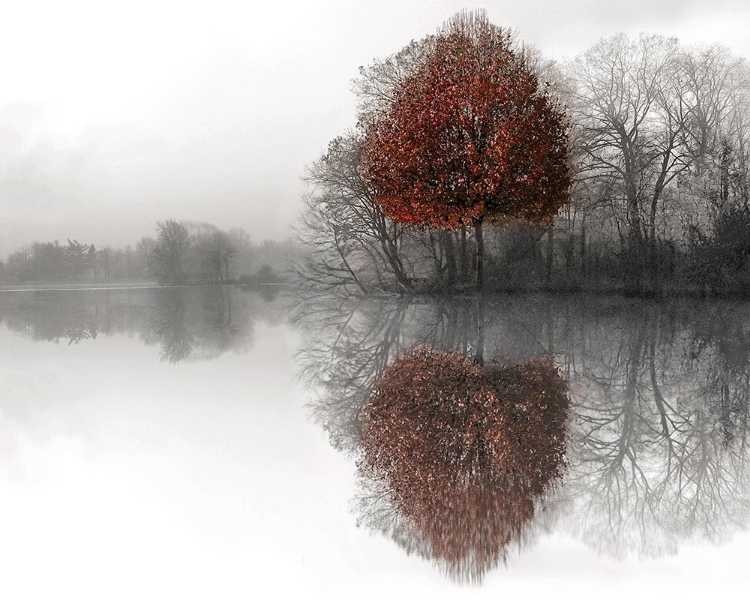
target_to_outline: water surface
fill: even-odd
[[[499,297],[480,307],[472,300],[439,303],[398,301],[267,298],[227,287],[159,290],[99,290],[0,294],[0,526],[4,587],[20,598],[56,597],[73,589],[81,597],[248,597],[270,585],[282,591],[455,595],[467,592],[459,583],[478,586],[474,593],[602,593],[623,597],[632,593],[744,590],[750,581],[743,563],[750,546],[746,528],[750,514],[750,468],[747,451],[750,392],[750,306],[739,303],[652,303],[599,298]],[[375,490],[362,471],[362,410],[383,372],[417,344],[474,359],[480,350],[485,364],[551,359],[569,388],[563,474],[524,500],[524,520],[508,524],[506,539],[481,534],[501,510],[479,512],[482,518],[461,517],[465,536],[452,537],[448,546],[497,542],[503,549],[477,572],[454,567],[384,489]],[[488,497],[497,508],[511,493],[496,485]],[[452,560],[476,561],[476,552]]]

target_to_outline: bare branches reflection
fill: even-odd
[[[124,335],[137,338],[147,345],[158,345],[162,361],[170,363],[213,359],[227,352],[245,352],[252,344],[255,321],[275,322],[280,319],[279,308],[253,293],[246,293],[226,287],[195,287],[186,288],[68,291],[43,291],[0,295],[0,320],[8,329],[34,341],[49,341],[71,345],[100,336]]]
[[[576,424],[566,510],[580,535],[593,546],[617,557],[632,554],[651,556],[675,552],[689,539],[721,542],[746,525],[750,506],[749,467],[747,451],[748,363],[737,364],[731,354],[747,345],[745,332],[750,323],[744,307],[725,305],[705,312],[696,307],[685,310],[656,304],[638,307],[616,317],[610,338],[585,335],[586,350],[568,359],[576,406]],[[734,322],[738,327],[714,336],[716,322]]]
[[[747,525],[750,512],[750,463],[748,459],[748,413],[750,406],[750,306],[741,303],[684,301],[663,303],[619,299],[533,296],[504,296],[491,299],[481,312],[473,299],[439,303],[379,301],[338,302],[335,307],[321,298],[296,312],[298,323],[306,329],[305,343],[299,354],[300,376],[315,388],[311,408],[314,419],[328,432],[335,447],[360,458],[363,436],[361,413],[384,370],[417,343],[476,356],[478,350],[507,362],[552,355],[569,386],[572,400],[566,476],[558,493],[547,501],[543,521],[533,526],[565,531],[605,555],[653,557],[675,552],[688,541],[722,542]],[[424,554],[383,502],[369,502],[366,521],[378,525],[403,546]],[[382,493],[382,487],[371,486],[371,499]]]

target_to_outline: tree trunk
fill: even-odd
[[[475,362],[480,365],[484,365],[484,348],[485,344],[484,327],[484,295],[482,294],[480,289],[477,295],[476,300],[477,336],[477,342],[475,354]]]
[[[650,286],[649,293],[655,295],[660,295],[660,271],[659,258],[661,253],[659,252],[658,241],[655,237],[651,237],[649,249],[649,264]]]
[[[583,281],[585,278],[587,273],[586,262],[586,236],[585,219],[582,225],[581,229],[580,248],[580,272]]]
[[[645,241],[641,233],[640,229],[631,228],[628,238],[627,251],[625,258],[624,272],[625,276],[625,291],[627,295],[638,295],[642,294],[642,272],[644,268],[644,249]]]
[[[461,231],[461,275],[460,275],[462,282],[469,282],[469,260],[467,244],[467,239],[466,226],[462,226]]]
[[[484,266],[483,262],[484,254],[484,248],[482,231],[483,217],[480,216],[474,220],[474,224],[476,237],[476,289],[481,292],[483,288],[484,280]]]
[[[640,295],[642,291],[642,272],[644,265],[644,233],[642,229],[640,210],[640,200],[638,194],[638,190],[633,174],[628,174],[625,179],[625,189],[627,201],[627,219],[629,227],[628,236],[628,251],[625,258],[626,262],[623,270],[625,277],[625,290],[627,295]]]
[[[546,284],[548,288],[551,283],[554,255],[554,223],[552,219],[550,219],[548,234],[547,248],[546,267]]]
[[[729,186],[730,176],[729,169],[731,162],[731,147],[726,139],[723,139],[721,146],[720,181],[720,207],[723,211],[728,206],[729,198]]]
[[[456,255],[455,241],[454,240],[453,232],[448,230],[442,230],[442,236],[445,249],[445,255],[447,266],[447,274],[448,278],[447,283],[447,288],[452,289],[455,285],[457,276]]]
[[[383,216],[378,228],[381,247],[386,260],[390,268],[398,283],[407,291],[412,288],[412,283],[406,272],[400,257],[397,239],[397,232],[395,223],[392,223],[391,232],[388,231],[388,223]]]

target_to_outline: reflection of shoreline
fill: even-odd
[[[749,523],[750,505],[749,417],[750,413],[750,303],[678,301],[670,304],[608,298],[581,302],[572,298],[506,296],[485,308],[484,341],[486,355],[515,359],[552,354],[572,390],[569,468],[563,487],[550,506],[558,526],[604,554],[619,558],[630,555],[653,556],[674,552],[688,540],[724,541]],[[383,368],[397,360],[406,349],[417,343],[470,353],[479,346],[477,312],[473,303],[355,302],[338,301],[299,308],[298,317],[306,331],[306,342],[298,356],[300,375],[317,393],[311,402],[312,417],[327,431],[334,446],[356,457],[363,436],[359,416]]]
[[[263,283],[251,284],[225,283],[169,285],[159,285],[154,283],[132,284],[114,284],[110,283],[98,285],[89,283],[80,285],[68,284],[62,287],[57,284],[34,286],[20,286],[6,287],[0,286],[0,293],[15,293],[49,291],[71,291],[116,290],[159,289],[211,287],[216,288],[221,287],[242,289],[244,291],[256,291],[263,288],[281,289],[290,287],[289,283]]]
[[[0,288],[0,293],[18,293],[58,291],[84,291],[101,290],[105,291],[118,290],[155,289],[162,287],[181,287],[179,286],[132,285],[113,286],[109,285],[97,286],[92,286],[88,285],[79,287],[40,287],[18,288],[7,288],[9,289]]]
[[[102,335],[125,335],[138,338],[146,345],[159,344],[163,360],[174,363],[186,360],[209,360],[229,351],[244,352],[251,344],[254,322],[259,319],[273,321],[279,309],[255,294],[248,294],[228,287],[188,286],[161,286],[146,288],[100,289],[67,291],[49,290],[0,296],[0,321],[11,331],[35,341],[63,341],[73,344]]]

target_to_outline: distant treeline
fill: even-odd
[[[35,242],[12,253],[4,262],[0,260],[0,283],[12,284],[57,283],[157,282],[161,284],[217,283],[236,282],[242,283],[275,282],[282,280],[297,246],[292,240],[282,241],[265,240],[258,244],[253,242],[246,231],[238,228],[225,231],[211,224],[178,221],[170,219],[157,223],[156,237],[144,237],[133,246],[129,245],[123,248],[101,247],[69,239],[64,242]]]

